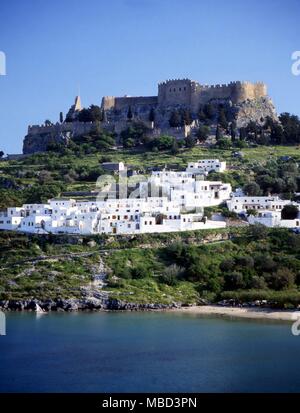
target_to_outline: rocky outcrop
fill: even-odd
[[[235,105],[235,109],[237,118],[237,128],[246,127],[251,120],[257,123],[262,123],[268,116],[274,120],[278,120],[275,108],[271,99],[267,97],[264,97],[259,99],[253,100],[248,100],[239,104]]]
[[[96,299],[98,298],[90,297],[92,298],[79,299],[75,298],[69,299],[47,300],[38,300],[34,299],[30,300],[4,300],[0,301],[0,309],[4,311],[31,311],[36,312],[37,306],[46,312],[55,311],[63,311],[67,312],[82,311],[98,311],[102,310],[123,311],[140,311],[159,310],[175,308],[179,308],[187,305],[180,303],[163,304],[157,303],[134,303],[105,297]],[[207,304],[206,301],[200,304]]]
[[[47,150],[50,145],[57,144],[67,144],[72,137],[80,136],[80,135],[91,132],[95,127],[95,123],[91,122],[81,122],[75,121],[73,122],[69,122],[59,123],[47,125],[34,125],[28,127],[28,133],[25,137],[23,141],[23,154],[29,154],[37,152],[43,152]]]
[[[29,154],[39,152],[46,152],[50,145],[57,144],[66,144],[70,137],[70,133],[66,132],[56,133],[55,128],[53,131],[37,134],[29,134],[25,136],[23,143],[23,154]]]

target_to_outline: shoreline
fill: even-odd
[[[188,314],[203,315],[214,315],[229,318],[239,318],[256,319],[267,320],[290,321],[295,321],[299,317],[300,319],[300,310],[284,310],[268,308],[244,307],[226,307],[215,305],[202,305],[204,306],[181,307],[181,308],[165,310],[171,312],[179,312]]]
[[[227,318],[257,319],[266,320],[288,321],[291,322],[300,319],[300,309],[290,310],[255,307],[235,307],[223,306],[215,304],[209,305],[197,305],[177,307],[173,306],[153,304],[141,304],[127,303],[124,305],[116,301],[114,306],[77,306],[69,305],[65,307],[60,307],[46,309],[40,306],[36,307],[36,303],[34,301],[34,305],[25,306],[4,307],[0,305],[0,311],[7,312],[30,312],[38,314],[49,314],[58,312],[63,313],[90,312],[162,312],[188,314],[204,316],[215,316]]]

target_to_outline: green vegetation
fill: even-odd
[[[198,303],[202,300],[213,302],[230,299],[240,302],[250,302],[256,300],[268,300],[269,305],[288,308],[300,304],[300,237],[284,229],[269,229],[258,225],[247,228],[241,228],[190,232],[179,234],[149,234],[133,237],[118,236],[114,238],[102,235],[91,237],[65,236],[30,236],[12,233],[0,232],[0,299],[26,299],[31,298],[50,299],[80,297],[82,293],[81,287],[88,286],[97,269],[101,255],[108,270],[106,290],[110,297],[130,302],[170,304],[177,301],[186,304]],[[91,240],[96,242],[91,246]]]
[[[300,304],[300,240],[298,236],[283,229],[270,230],[260,226],[255,226],[244,230],[230,240],[200,245],[191,245],[175,241],[167,247],[148,250],[141,249],[113,251],[107,259],[108,266],[113,269],[112,274],[109,278],[109,288],[113,288],[116,296],[124,298],[130,293],[130,301],[144,302],[160,295],[164,303],[174,300],[178,291],[189,292],[184,302],[189,303],[205,299],[216,301],[223,299],[233,299],[243,302],[247,302],[259,299],[270,301],[273,306],[291,306]]]
[[[17,205],[31,201],[40,202],[59,195],[64,192],[96,190],[96,177],[108,173],[101,168],[101,163],[108,161],[116,162],[121,161],[147,174],[154,167],[162,168],[166,165],[180,169],[185,168],[189,161],[196,161],[201,158],[218,158],[226,161],[231,167],[224,173],[210,173],[208,179],[214,180],[219,179],[229,183],[235,188],[254,182],[259,185],[261,193],[275,192],[279,189],[285,191],[283,196],[289,196],[291,190],[298,188],[299,178],[298,162],[300,158],[300,152],[298,146],[261,146],[244,148],[242,157],[233,156],[234,151],[230,149],[206,148],[194,145],[194,141],[187,139],[184,146],[172,151],[173,141],[172,137],[163,137],[149,144],[149,148],[153,144],[152,151],[145,152],[144,147],[138,147],[123,149],[104,148],[103,142],[107,138],[99,139],[99,149],[92,151],[88,150],[90,143],[86,142],[87,147],[83,144],[74,142],[75,153],[74,151],[64,147],[61,152],[50,151],[42,154],[35,154],[20,160],[0,161],[1,178],[0,183],[0,208]]]
[[[87,249],[87,244],[79,245],[75,245],[69,244],[66,238],[54,239],[54,237],[49,237],[45,238],[36,236],[27,236],[23,234],[0,232],[0,299],[4,300],[15,299],[13,300],[33,298],[48,299],[81,297],[81,287],[88,285],[92,278],[92,274],[96,271],[99,260],[99,256],[96,251],[89,247]]]

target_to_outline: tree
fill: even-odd
[[[250,283],[249,287],[252,289],[261,290],[265,290],[267,288],[267,284],[264,278],[260,276],[253,276],[251,280],[250,279]]]
[[[149,113],[149,120],[150,122],[154,122],[155,120],[155,113],[154,108],[151,108],[150,112]]]
[[[207,140],[208,137],[210,132],[210,128],[207,126],[201,125],[198,129],[196,133],[196,137],[201,141],[203,142]]]
[[[254,266],[254,261],[252,257],[250,256],[240,256],[236,258],[236,264],[241,267],[246,268],[253,268]]]
[[[83,122],[94,122],[99,121],[99,123],[102,119],[102,112],[100,107],[96,105],[92,105],[88,108],[85,108],[83,109],[79,112],[77,117],[78,121]]]
[[[272,142],[276,144],[280,144],[284,143],[284,139],[285,140],[283,127],[278,123],[273,123],[271,127],[271,131],[270,136]]]
[[[143,264],[139,264],[135,267],[131,268],[130,272],[133,279],[140,279],[144,278],[149,277],[152,275],[152,271],[144,265]]]
[[[245,288],[246,284],[242,273],[234,271],[234,272],[227,274],[226,274],[224,278],[225,282],[225,290],[235,290],[243,288]]]
[[[275,272],[271,274],[272,275],[267,278],[268,284],[269,282],[269,287],[276,290],[282,290],[289,289],[293,287],[295,282],[295,274],[289,269],[285,267],[281,267],[283,268],[280,268]]]
[[[99,121],[99,122],[102,121],[102,112],[100,107],[96,105],[92,105],[89,107],[91,119],[92,122]]]
[[[107,123],[107,117],[106,112],[103,108],[101,111],[101,121],[105,123],[106,121]]]
[[[297,206],[292,204],[288,205],[285,205],[282,210],[281,213],[281,218],[287,220],[293,220],[297,218],[298,216],[299,210]]]
[[[149,130],[147,126],[144,124],[145,123],[132,121],[129,127],[121,132],[120,137],[122,142],[125,147],[129,147],[138,146],[144,143],[145,143],[149,145],[151,148],[152,144],[153,143],[149,142],[147,143],[147,134]]]
[[[133,115],[132,111],[131,106],[129,106],[127,114],[127,118],[128,120],[132,120],[133,116]]]
[[[222,106],[219,110],[218,119],[218,123],[222,128],[226,130],[228,127],[228,123],[226,117],[225,112],[223,107]]]
[[[173,286],[177,284],[179,279],[180,279],[184,271],[184,269],[175,264],[173,264],[168,267],[165,270],[163,274],[160,279],[161,279],[161,282],[168,285]]]
[[[232,141],[233,143],[236,139],[237,133],[237,126],[236,121],[232,121],[230,127],[230,133]]]
[[[199,121],[204,122],[206,120],[206,116],[204,112],[202,107],[199,109],[198,116]]]
[[[52,122],[48,119],[46,119],[44,123],[45,123],[45,126],[51,126],[52,124]]]
[[[285,112],[285,113],[280,114],[279,119],[283,128],[283,132],[284,138],[287,143],[299,143],[300,141],[300,121],[298,117]]]
[[[152,146],[157,146],[159,150],[167,150],[172,148],[174,143],[175,139],[173,136],[163,135],[158,138],[154,140],[153,144],[155,144]]]
[[[171,151],[172,155],[174,155],[178,154],[179,150],[179,147],[176,139],[174,139],[172,144]]]
[[[227,272],[233,270],[235,266],[235,262],[234,259],[230,258],[222,261],[220,265],[220,270],[223,272]]]
[[[181,126],[181,117],[178,111],[176,110],[172,112],[169,121],[170,127],[177,127]]]
[[[181,119],[181,124],[184,125],[190,125],[192,122],[192,118],[190,110],[186,109],[182,112]]]
[[[247,216],[256,216],[258,215],[258,211],[255,209],[248,209],[247,212]]]
[[[60,123],[63,123],[63,112],[60,112],[59,119],[60,119]]]
[[[242,127],[240,129],[240,138],[241,140],[245,140],[247,137],[247,133],[246,128]]]
[[[51,172],[50,172],[46,170],[42,170],[39,174],[38,179],[39,179],[39,183],[42,185],[46,184],[52,181],[54,181],[53,180]]]
[[[251,182],[247,184],[246,184],[243,189],[244,193],[248,196],[259,196],[261,194],[261,190],[259,185],[255,182]]]
[[[205,113],[206,118],[210,119],[208,120],[213,120],[215,116],[215,110],[212,104],[208,103],[204,105],[203,110],[204,115]]]
[[[3,158],[4,154],[4,153],[1,149],[0,154],[0,159]]]
[[[248,230],[249,236],[255,240],[256,241],[266,238],[268,233],[268,228],[261,224],[254,224],[256,225],[251,225]]]
[[[217,142],[216,146],[220,149],[230,149],[231,145],[231,143],[230,139],[222,137],[217,141]]]
[[[222,140],[222,136],[219,125],[218,123],[216,130],[216,139],[218,142],[221,138]]]
[[[185,139],[185,146],[188,148],[193,148],[196,144],[196,140],[190,135],[188,135]]]

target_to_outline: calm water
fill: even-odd
[[[190,315],[155,313],[96,313],[36,315],[15,313],[7,315],[7,336],[0,336],[0,391],[5,392],[191,392],[247,392],[251,391],[284,392],[300,392],[300,336],[295,337],[291,335],[289,323],[285,324],[273,322],[227,320]]]

